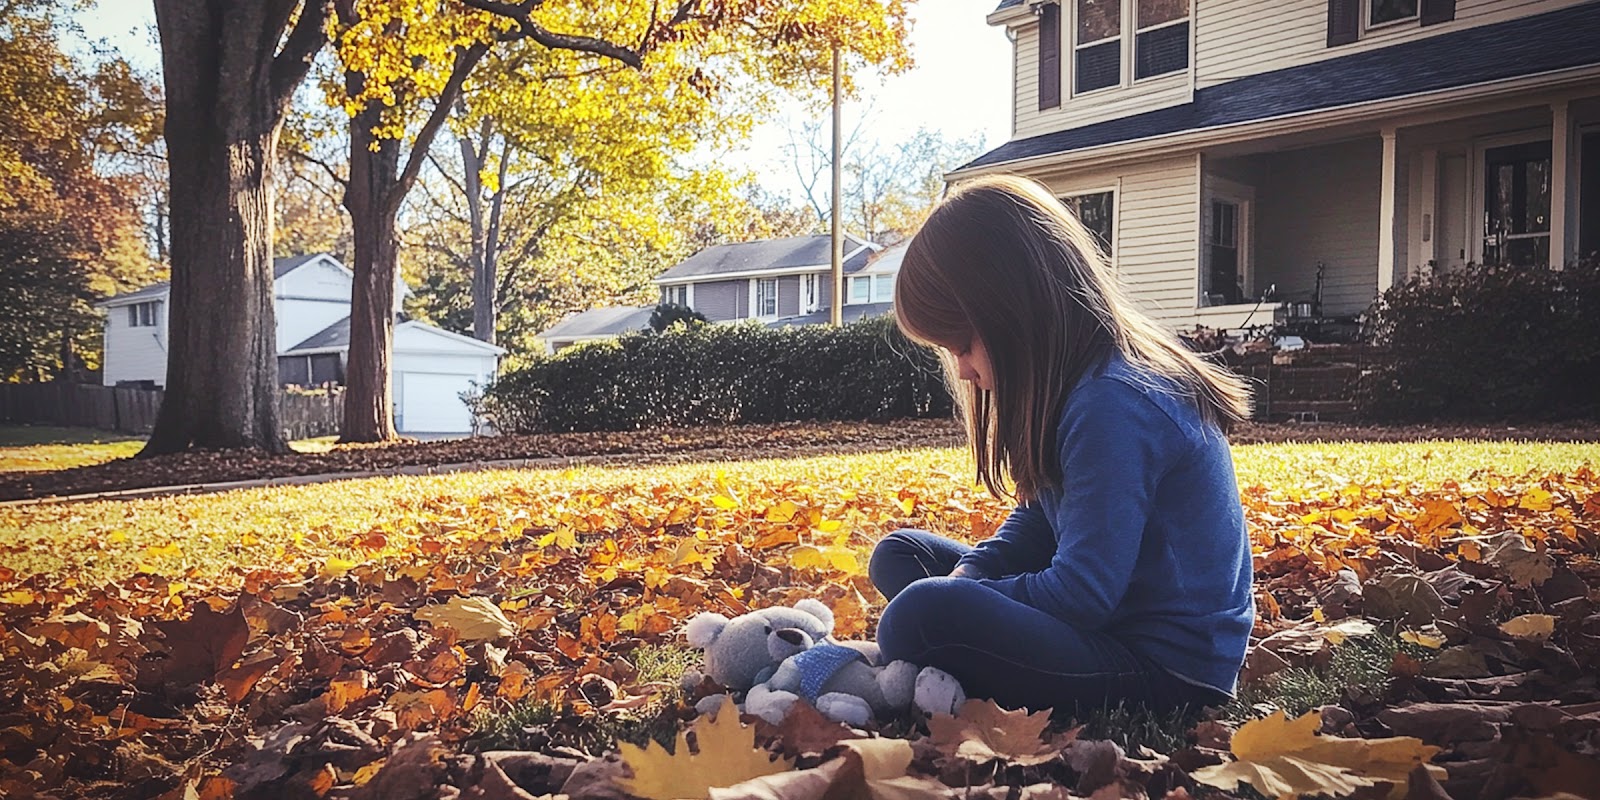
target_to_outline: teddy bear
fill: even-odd
[[[689,643],[705,652],[705,674],[730,691],[745,693],[744,711],[779,725],[794,703],[804,698],[826,717],[857,727],[915,706],[920,712],[953,714],[966,699],[958,681],[944,671],[900,661],[884,664],[876,643],[830,640],[835,621],[831,610],[820,601],[807,598],[790,607],[779,606],[756,610],[731,618],[709,611],[694,616],[685,627]],[[722,695],[702,698],[695,706],[704,714],[721,706]],[[686,674],[685,683],[698,683],[699,675]]]

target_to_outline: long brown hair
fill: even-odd
[[[1008,478],[1019,500],[1037,499],[1041,488],[1062,483],[1056,440],[1057,423],[1068,394],[1085,372],[1115,350],[1148,375],[1165,378],[1195,402],[1203,418],[1225,429],[1248,414],[1249,392],[1241,378],[1191,352],[1125,297],[1114,271],[1083,224],[1040,183],[1013,175],[978,178],[957,186],[935,210],[909,244],[896,281],[894,307],[898,325],[910,338],[941,348],[948,383],[963,414],[979,478],[995,497],[1005,497]],[[964,350],[976,339],[982,343],[990,359],[992,391],[958,379],[952,351]]]

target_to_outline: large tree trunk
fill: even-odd
[[[170,173],[171,287],[168,322],[166,395],[143,455],[169,453],[191,448],[259,448],[278,453],[289,450],[278,421],[276,399],[278,391],[271,249],[273,233],[271,187],[276,139],[289,93],[304,75],[303,64],[320,44],[320,7],[310,1],[300,16],[316,23],[316,31],[296,31],[283,52],[293,64],[273,56],[289,22],[281,3],[223,4],[193,0],[155,0],[167,99],[165,130]]]
[[[354,238],[354,280],[351,311],[351,336],[347,366],[342,442],[377,442],[397,438],[393,415],[391,365],[396,276],[399,244],[396,229],[396,209],[389,204],[399,182],[400,141],[389,139],[376,140],[372,133],[382,106],[372,105],[353,117],[350,125],[351,147],[350,178],[343,203],[351,215]]]

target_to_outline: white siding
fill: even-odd
[[[407,374],[427,376],[452,376],[464,391],[472,382],[481,388],[495,376],[497,360],[495,354],[479,351],[472,345],[413,323],[397,327],[395,332],[393,372],[394,401],[398,411],[396,421],[398,428],[405,432],[468,432],[463,430],[429,431],[407,422],[408,415],[414,419],[437,418],[441,415],[435,410],[419,408],[418,402],[459,404],[459,398],[439,396],[437,391],[426,397],[406,397]],[[414,387],[442,383],[442,379],[431,381],[411,381]]]
[[[157,386],[164,386],[167,362],[167,317],[170,307],[165,292],[156,298],[147,298],[160,301],[160,320],[158,326],[130,327],[128,321],[128,306],[120,306],[106,309],[102,379],[104,385],[113,386],[122,381],[154,381]]]
[[[1315,287],[1316,263],[1325,262],[1324,311],[1333,314],[1357,313],[1367,308],[1376,297],[1381,144],[1376,136],[1365,140],[1262,156],[1261,184],[1257,186],[1256,263],[1261,280],[1276,283],[1280,299],[1310,299]]]
[[[342,270],[324,260],[319,259],[305,264],[276,281],[274,287],[276,327],[276,345],[279,352],[285,351],[342,318],[349,316],[352,288],[351,278]]]
[[[1127,116],[1188,102],[1191,98],[1189,72],[1184,71],[1147,79],[1126,87],[1101,90],[1077,97],[1072,96],[1072,49],[1069,42],[1063,42],[1061,61],[1063,65],[1062,102],[1060,107],[1042,110],[1038,108],[1038,70],[1039,24],[1031,22],[1016,30],[1015,55],[1013,138],[1023,138]],[[1064,17],[1063,31],[1069,30]]]
[[[1259,0],[1217,0],[1213,2],[1197,2],[1194,22],[1196,87],[1202,89],[1242,77],[1310,63],[1479,26],[1498,23],[1578,4],[1584,0],[1458,0],[1455,20],[1425,27],[1415,22],[1401,23],[1364,32],[1360,41],[1331,48],[1327,46],[1327,0],[1286,0],[1270,3]]]
[[[1198,158],[1192,155],[1113,170],[1085,171],[1044,179],[1056,193],[1064,195],[1116,187],[1113,258],[1120,278],[1130,295],[1147,314],[1178,325],[1192,317],[1196,304],[1198,273]]]

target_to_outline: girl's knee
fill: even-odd
[[[888,534],[875,545],[869,559],[868,570],[869,579],[881,590],[887,589],[887,584],[892,582],[891,575],[899,572],[902,566],[908,559],[915,560],[919,548],[917,536],[923,532],[910,529],[901,529]]]
[[[962,611],[971,609],[975,600],[973,592],[988,591],[972,580],[963,578],[933,577],[916,581],[908,585],[894,597],[885,609],[879,622],[877,638],[886,658],[915,660],[918,654],[945,641],[950,633],[958,633],[966,625],[960,619]]]

